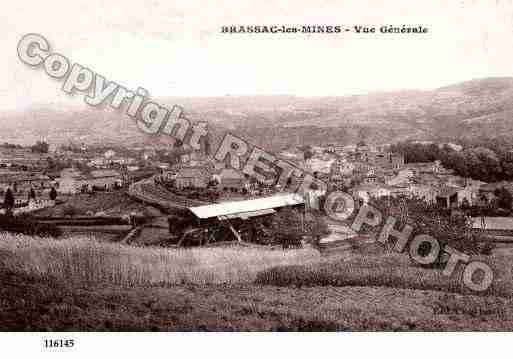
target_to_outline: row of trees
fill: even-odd
[[[36,144],[35,144],[30,147],[32,152],[37,153],[48,153],[49,151],[49,147],[50,147],[48,143],[44,141],[37,141]],[[23,146],[19,144],[12,144],[7,142],[3,142],[5,143],[0,144],[0,148],[13,149],[23,149]]]
[[[511,144],[500,141],[496,142],[492,141],[477,140],[476,142],[468,141],[462,143],[463,150],[457,151],[448,145],[440,146],[434,143],[430,144],[407,142],[402,142],[391,146],[391,151],[402,154],[405,158],[405,163],[418,162],[427,162],[439,160],[445,168],[452,169],[458,175],[488,182],[492,182],[513,179],[513,149]]]
[[[2,143],[4,144],[0,144],[1,149],[2,148],[11,149],[19,149],[23,148],[23,146],[19,144],[13,144],[6,142]]]

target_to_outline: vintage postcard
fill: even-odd
[[[5,333],[54,332],[39,343],[43,351],[67,351],[78,345],[77,336],[56,333],[182,332],[492,332],[513,330],[513,0],[394,1],[390,0],[293,1],[193,0],[140,2],[84,0],[62,1],[10,1],[1,8],[0,111],[0,330]]]

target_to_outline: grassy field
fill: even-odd
[[[97,241],[94,237],[80,237],[57,240],[51,239],[36,239],[23,235],[0,234],[0,254],[4,268],[10,271],[47,279],[65,282],[75,285],[90,284],[134,286],[167,286],[181,284],[220,284],[251,283],[256,279],[257,273],[275,266],[308,263],[321,260],[320,254],[313,249],[290,250],[286,251],[242,247],[177,249],[133,247]]]
[[[121,191],[111,192],[74,195],[70,197],[71,201],[67,201],[68,197],[64,195],[58,198],[66,202],[53,207],[40,210],[36,214],[43,217],[47,216],[49,217],[54,216],[59,217],[64,216],[68,203],[71,203],[76,210],[78,215],[84,215],[89,212],[94,214],[98,212],[103,212],[109,215],[118,216],[132,212],[144,213],[150,211],[155,212],[154,215],[159,215],[160,213],[152,208],[142,204],[132,199],[125,193]]]
[[[488,293],[477,295],[468,292],[460,284],[460,272],[449,278],[441,276],[438,270],[415,267],[404,255],[374,255],[324,258],[311,249],[285,251],[238,247],[185,249],[181,250],[124,246],[110,243],[102,243],[87,237],[56,240],[1,234],[0,243],[0,330],[164,330],[168,331],[211,330],[319,331],[370,330],[513,330],[513,304],[509,266],[512,257],[486,257],[496,271],[496,282]]]
[[[303,287],[328,286],[342,287],[347,286],[388,287],[421,290],[432,290],[465,294],[475,294],[462,283],[463,266],[459,265],[451,276],[442,275],[442,269],[425,268],[414,264],[407,255],[394,253],[385,253],[380,255],[368,255],[356,256],[345,261],[318,263],[314,265],[302,265],[282,266],[263,271],[257,276],[256,283],[264,285]],[[494,274],[494,281],[487,291],[476,294],[506,297],[513,297],[513,284],[511,270],[511,262],[513,258],[510,254],[499,256],[475,256],[470,259],[481,260],[490,265]]]

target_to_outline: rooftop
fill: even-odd
[[[203,206],[188,208],[199,218],[204,219],[223,216],[241,215],[242,214],[279,208],[288,206],[292,206],[305,203],[304,199],[298,194],[285,193],[272,196],[242,201],[233,201]]]

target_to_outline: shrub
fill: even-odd
[[[61,229],[55,225],[49,224],[39,223],[31,218],[29,217],[20,217],[5,215],[0,215],[0,230],[15,233],[30,235],[35,235],[41,237],[59,237],[62,233]]]
[[[52,201],[55,201],[57,198],[58,194],[55,188],[53,186],[50,191],[49,196]]]
[[[285,248],[292,247],[300,247],[304,237],[312,238],[313,243],[317,243],[321,237],[329,233],[328,227],[322,217],[319,213],[309,212],[307,216],[304,216],[296,210],[290,209],[282,209],[278,214],[273,217],[270,228],[274,235],[275,243],[280,244]]]
[[[5,193],[5,194],[3,202],[3,205],[6,211],[7,212],[11,212],[13,207],[14,207],[15,201],[12,191],[9,187]]]
[[[73,217],[79,214],[79,212],[77,208],[69,204],[63,208],[62,212],[64,216]]]

